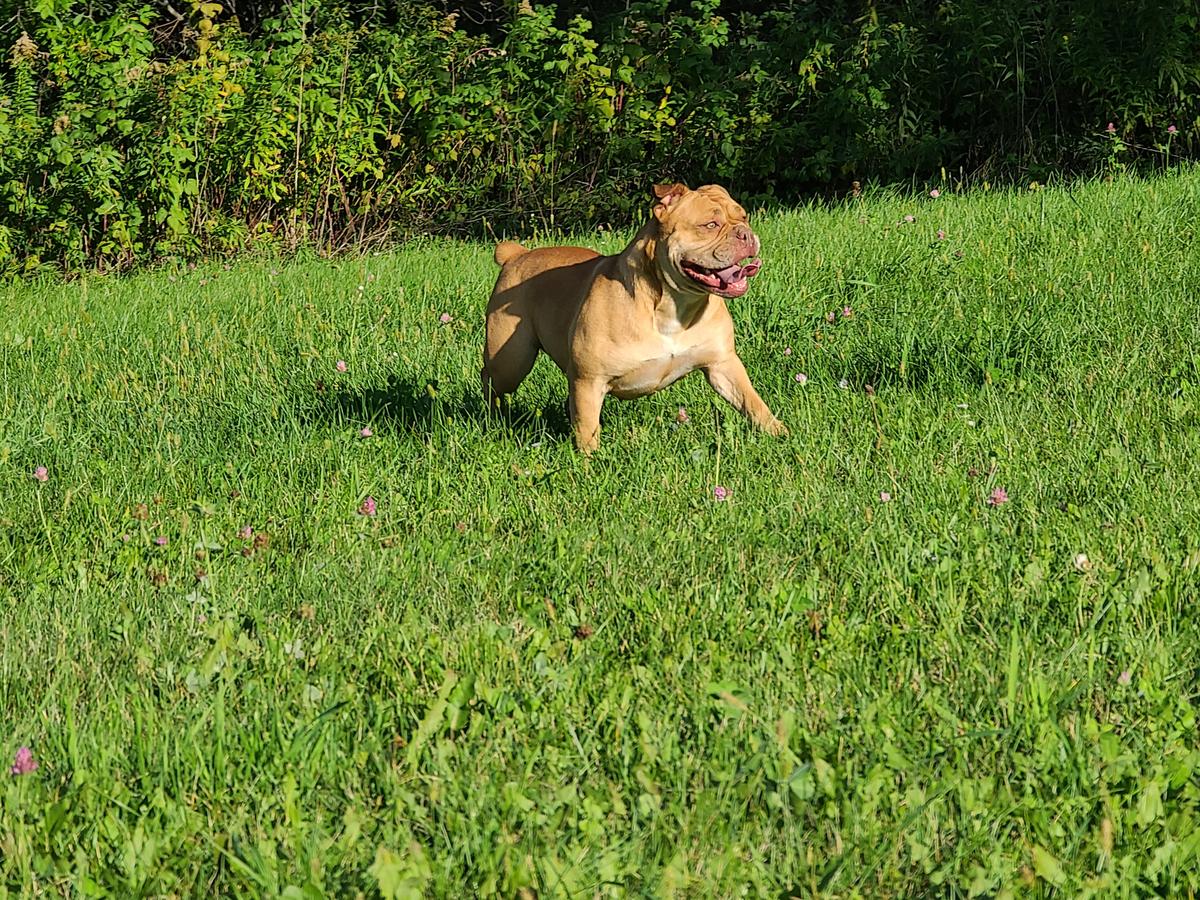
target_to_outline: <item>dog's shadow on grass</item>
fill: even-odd
[[[318,386],[319,403],[307,418],[348,425],[362,423],[359,427],[384,428],[400,432],[426,436],[454,422],[470,422],[486,430],[506,431],[522,438],[537,436],[559,439],[569,436],[570,431],[565,402],[552,404],[544,409],[533,408],[518,398],[505,401],[501,409],[489,414],[479,390],[471,391],[470,386],[458,384],[444,385],[435,380],[421,380],[392,375],[385,386],[357,391],[335,391]]]

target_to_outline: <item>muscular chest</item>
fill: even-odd
[[[712,345],[698,335],[656,335],[657,340],[640,341],[623,354],[622,364],[610,384],[611,393],[622,399],[644,396],[664,388],[691,372],[713,362]]]

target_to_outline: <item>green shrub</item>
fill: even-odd
[[[190,2],[184,21],[165,3],[0,2],[0,170],[0,273],[85,267],[119,268],[171,254],[227,253],[251,246],[342,248],[400,232],[559,229],[638,215],[650,180],[672,177],[726,183],[750,202],[845,190],[852,179],[1047,178],[1059,172],[1093,172],[1115,161],[1151,166],[1190,154],[1200,138],[1200,18],[1187,2],[1128,4],[1105,0],[850,4],[640,0],[607,15],[594,4],[514,5],[490,20],[469,3],[470,28],[430,0],[386,9],[316,0],[300,4]]]

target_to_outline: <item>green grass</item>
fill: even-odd
[[[732,304],[742,355],[761,394],[792,430],[785,441],[759,435],[717,401],[698,374],[651,398],[606,404],[601,450],[587,463],[566,439],[563,376],[544,358],[517,397],[510,425],[485,425],[477,395],[483,309],[495,272],[488,245],[421,243],[351,261],[246,262],[58,285],[0,287],[0,895],[155,896],[833,896],[1189,896],[1200,887],[1200,749],[1196,736],[1200,574],[1200,170],[1146,182],[1091,183],[1073,189],[908,199],[891,196],[757,217],[767,265],[746,299]],[[41,768],[9,777],[7,760],[27,743]],[[629,233],[581,238],[615,250]],[[355,514],[368,494],[378,500],[375,518]],[[267,546],[237,536],[249,524]]]

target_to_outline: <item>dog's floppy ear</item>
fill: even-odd
[[[653,191],[658,201],[653,210],[656,217],[661,221],[665,216],[670,207],[686,194],[690,189],[680,181],[672,184],[657,184],[653,185]]]

